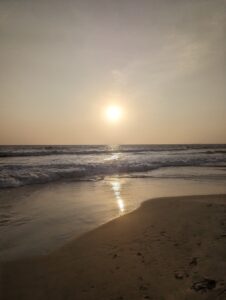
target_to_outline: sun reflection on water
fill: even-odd
[[[103,159],[106,161],[117,161],[119,158],[119,154],[117,153],[112,154],[110,157]]]
[[[111,183],[112,189],[114,193],[120,213],[124,213],[125,209],[125,205],[123,200],[121,196],[121,183],[119,179],[115,178],[111,181]]]

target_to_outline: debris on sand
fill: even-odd
[[[188,275],[190,274],[185,273],[187,272],[180,271],[176,271],[174,275],[175,278],[178,279],[183,279],[190,276]]]
[[[192,259],[189,264],[191,266],[197,266],[197,257],[196,257],[192,258]]]
[[[211,279],[206,278],[202,280],[194,283],[193,284],[191,288],[197,292],[208,292],[206,291],[211,290],[215,288],[216,286],[216,281],[212,279]]]

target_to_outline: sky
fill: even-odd
[[[0,144],[123,144],[216,143],[226,143],[226,0],[85,0],[0,0]],[[109,122],[104,113],[108,106],[114,104],[121,108],[123,117],[117,122]]]

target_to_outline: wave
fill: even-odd
[[[107,146],[101,145],[99,146],[5,146],[0,147],[0,188],[4,188],[41,183],[45,183],[60,180],[98,180],[107,175],[116,175],[114,174],[129,176],[133,173],[143,173],[153,172],[147,176],[158,176],[154,170],[162,170],[162,173],[165,177],[164,168],[187,167],[226,167],[226,145],[127,145]]]
[[[182,160],[178,161],[140,162],[112,162],[101,164],[82,164],[78,165],[68,164],[42,165],[34,165],[30,166],[26,165],[5,165],[4,168],[0,168],[0,188],[4,188],[17,187],[27,185],[43,183],[47,183],[60,180],[74,180],[72,181],[90,180],[94,181],[102,179],[108,175],[119,175],[131,177],[141,176],[142,177],[171,178],[174,176],[184,178],[188,175],[184,174],[174,175],[165,173],[165,168],[190,167],[203,167],[223,169],[225,172],[224,177],[226,180],[226,165],[223,161],[219,162],[214,161],[210,162],[204,162],[200,160],[193,160],[187,161]],[[154,173],[159,170],[163,171],[160,175]]]
[[[177,151],[181,152],[186,151],[193,151],[197,150],[207,154],[226,154],[226,145],[210,145],[208,144],[204,145],[200,145],[197,144],[193,145],[124,145],[108,146],[104,145],[86,146],[87,145],[79,146],[0,146],[0,158],[11,157],[16,157],[39,156],[64,155],[96,155],[118,153],[135,153],[160,152],[173,152]]]

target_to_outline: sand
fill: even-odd
[[[118,300],[149,299],[158,300],[185,299],[189,300],[202,299],[226,299],[226,195],[221,195],[154,199],[145,202],[138,210],[114,220],[93,231],[86,234],[60,249],[46,256],[5,263],[2,270],[0,299],[30,299],[54,299]]]

